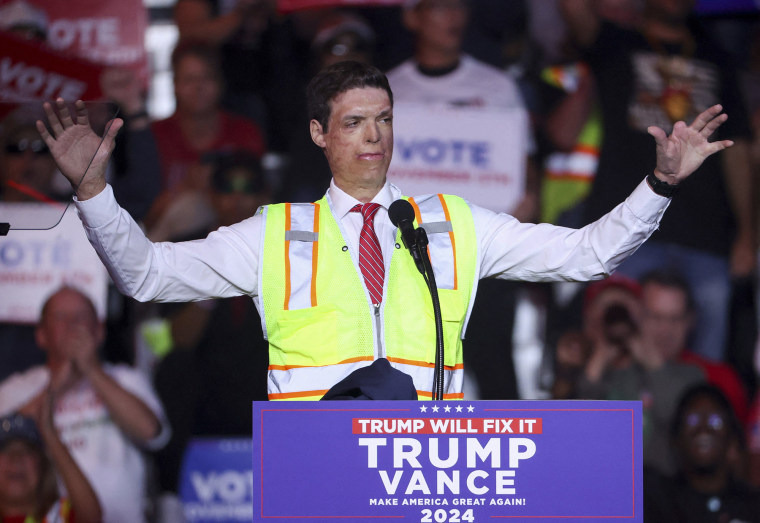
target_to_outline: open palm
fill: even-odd
[[[98,194],[105,186],[105,174],[109,158],[114,147],[114,138],[124,122],[118,118],[108,123],[104,137],[98,136],[92,129],[85,104],[80,100],[75,103],[76,117],[74,121],[66,104],[62,99],[57,99],[55,108],[49,102],[43,105],[50,131],[44,122],[38,120],[36,126],[61,171],[71,184],[80,199],[84,200]]]
[[[697,116],[691,125],[687,126],[684,122],[680,121],[675,124],[672,132],[669,137],[661,128],[654,126],[648,128],[648,133],[655,137],[657,162],[655,173],[659,178],[671,184],[677,184],[693,173],[703,162],[707,157],[734,144],[731,140],[709,142],[708,139],[714,132],[728,117],[725,113],[721,114],[722,106],[714,105]]]

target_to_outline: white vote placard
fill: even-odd
[[[43,303],[54,291],[63,285],[69,285],[83,291],[92,300],[101,319],[105,319],[107,287],[109,276],[86,237],[81,223],[73,206],[69,206],[58,225],[48,230],[23,230],[11,229],[6,236],[0,236],[0,322],[25,323],[36,323]],[[19,217],[24,213],[42,212],[49,207],[45,204],[25,203],[0,203],[0,221],[9,216]]]
[[[528,115],[522,108],[453,108],[406,103],[396,103],[394,109],[394,152],[388,175],[390,181],[399,186],[403,193],[410,196],[433,193],[444,193],[458,195],[473,203],[498,212],[512,212],[525,194],[525,177],[528,136]]]

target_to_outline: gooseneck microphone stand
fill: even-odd
[[[415,243],[412,248],[417,249],[423,264],[423,270],[420,271],[428,287],[431,297],[433,309],[436,333],[436,350],[433,389],[432,391],[433,399],[437,401],[443,400],[444,382],[444,344],[443,337],[442,316],[438,292],[433,268],[427,252],[428,238],[424,228],[420,227],[415,230]]]
[[[415,228],[413,223],[415,215],[414,210],[409,202],[403,199],[393,201],[388,210],[388,216],[394,226],[398,227],[404,244],[413,258],[417,268],[424,278],[431,296],[436,330],[436,350],[432,396],[434,400],[443,400],[444,382],[444,342],[441,311],[437,287],[434,273],[427,250],[428,242],[427,234],[424,228]]]

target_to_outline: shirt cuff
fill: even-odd
[[[114,196],[113,191],[111,186],[107,184],[105,188],[97,195],[81,202],[75,195],[73,198],[74,203],[82,222],[86,228],[93,229],[101,227],[113,220],[118,216],[120,208]]]
[[[626,205],[635,216],[644,222],[651,223],[659,222],[663,214],[671,202],[671,198],[661,196],[655,193],[647,183],[644,178],[626,200]]]

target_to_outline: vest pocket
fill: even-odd
[[[288,366],[319,366],[332,364],[339,361],[338,328],[338,315],[334,306],[320,305],[315,307],[292,310],[284,310],[279,312],[279,319],[275,326],[274,336],[270,336],[270,358],[279,363],[273,363]]]
[[[452,367],[461,363],[461,353],[460,349],[461,329],[465,314],[466,314],[467,304],[464,300],[463,294],[461,290],[443,289],[438,288],[438,292],[442,313],[442,320],[445,352],[444,357],[444,365]]]

